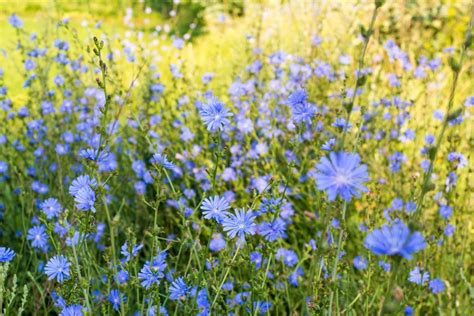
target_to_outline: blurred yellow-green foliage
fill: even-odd
[[[181,1],[176,4],[171,0],[59,1],[45,0],[37,1],[16,1],[0,2],[0,23],[1,27],[0,48],[4,53],[15,45],[14,29],[8,27],[7,18],[15,12],[24,20],[27,30],[49,34],[53,37],[62,31],[55,26],[64,18],[70,19],[69,24],[78,31],[78,37],[82,40],[97,33],[93,31],[95,22],[101,25],[101,31],[111,34],[125,33],[130,36],[129,30],[143,32],[144,38],[160,29],[169,29],[171,33],[182,35],[189,34],[194,43],[188,47],[188,64],[208,70],[219,69],[220,75],[240,64],[247,55],[242,53],[246,40],[244,34],[252,35],[268,49],[280,49],[303,56],[312,56],[310,41],[314,33],[326,39],[323,46],[325,57],[345,53],[352,55],[357,39],[353,36],[362,25],[369,23],[372,1],[367,0],[359,1],[290,0],[244,1],[237,0]],[[422,50],[428,53],[438,52],[446,47],[459,45],[468,24],[470,7],[470,0],[449,1],[423,0],[397,0],[386,3],[378,19],[376,30],[378,40],[403,38],[406,46],[400,48],[413,54]],[[191,23],[197,24],[198,32],[189,29]],[[176,16],[170,16],[170,12],[174,12]],[[200,8],[195,12],[195,6]]]

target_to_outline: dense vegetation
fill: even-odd
[[[474,106],[472,8],[469,2],[393,1],[376,0],[359,4],[305,1],[213,3],[177,1],[144,2],[127,9],[94,2],[72,8],[70,19],[63,8],[45,17],[42,10],[11,12],[19,7],[7,8],[1,22],[0,118],[0,308],[5,315],[32,314],[92,315],[117,313],[125,315],[282,315],[469,314],[472,309],[472,118]]]

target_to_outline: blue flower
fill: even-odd
[[[450,224],[447,224],[444,230],[444,233],[447,237],[451,237],[453,234],[455,230],[455,227]]]
[[[128,248],[128,242],[126,242],[122,245],[121,250],[121,254],[126,258],[121,259],[121,262],[124,263],[129,262],[132,257],[136,257],[139,251],[143,246],[143,244],[137,244],[132,247],[132,251],[130,252]]]
[[[445,285],[443,280],[439,279],[434,279],[429,282],[429,287],[431,291],[433,294],[437,294],[443,292],[445,289]]]
[[[217,252],[223,250],[226,246],[226,242],[222,235],[223,234],[213,234],[212,238],[209,244],[209,249],[213,252]]]
[[[234,115],[220,102],[216,98],[212,97],[208,99],[206,104],[203,104],[199,112],[202,119],[206,125],[208,130],[212,132],[219,130],[221,130],[230,123],[228,118]]]
[[[48,280],[56,279],[59,283],[63,283],[66,280],[70,278],[70,269],[69,271],[70,264],[67,259],[67,258],[61,255],[57,255],[50,259],[47,264],[45,268],[45,272],[48,276]]]
[[[289,281],[292,286],[297,287],[299,284],[299,280],[301,280],[304,275],[304,270],[300,267],[293,272],[293,274],[292,272],[288,278]]]
[[[293,93],[288,97],[287,104],[291,107],[292,111],[292,120],[297,123],[306,122],[310,124],[312,119],[316,113],[316,107],[312,104],[307,102],[307,96],[306,92],[302,90],[298,90]]]
[[[168,316],[168,312],[164,306],[160,306],[159,309],[160,314],[163,316]],[[149,316],[151,316],[150,314]]]
[[[98,151],[100,150],[92,148],[89,148],[85,149],[81,149],[79,152],[79,156],[88,160],[100,163],[105,161],[108,159],[109,155],[108,153],[103,151]]]
[[[303,103],[292,107],[292,120],[296,123],[306,123],[310,124],[312,123],[312,119],[315,115],[317,111],[316,107],[313,104],[309,103]]]
[[[227,233],[230,238],[235,238],[236,236],[240,239],[245,241],[245,235],[249,234],[253,235],[255,232],[254,215],[251,210],[246,211],[245,209],[236,210],[235,215],[228,213],[223,222],[223,228]]]
[[[439,213],[442,218],[445,219],[449,219],[451,217],[453,210],[450,206],[445,205],[441,205],[439,209]]]
[[[40,226],[35,226],[29,229],[27,236],[27,240],[31,241],[32,245],[32,247],[37,248],[43,249],[47,247],[48,243],[48,237],[45,232],[45,227],[42,225],[38,225]]]
[[[76,206],[79,210],[85,211],[89,211],[89,210],[95,213],[96,211],[94,204],[95,204],[96,198],[95,192],[88,186],[85,186],[79,190],[75,196],[75,200]]]
[[[283,261],[283,262],[286,266],[291,267],[295,266],[298,262],[298,257],[296,253],[292,250],[284,249],[285,248],[281,248],[277,250],[276,256],[275,256],[277,260]]]
[[[378,262],[378,265],[386,272],[390,272],[391,268],[391,264],[381,260],[381,261]]]
[[[256,301],[254,302],[253,303],[253,310],[258,312],[259,315],[264,315],[269,313],[269,311],[272,307],[272,303],[263,301]],[[253,314],[250,309],[247,309],[248,314]]]
[[[256,251],[250,254],[250,261],[254,264],[256,269],[260,269],[262,262],[263,259],[261,253],[260,253]]]
[[[287,104],[291,107],[294,107],[306,103],[307,97],[307,95],[305,91],[303,90],[297,90],[290,95],[287,100]]]
[[[170,299],[173,300],[184,300],[190,290],[190,288],[189,288],[181,277],[178,278],[172,282],[170,289]]]
[[[15,14],[13,14],[9,17],[8,21],[12,27],[19,29],[21,29],[23,27],[23,23],[21,19]]]
[[[166,252],[162,252],[154,257],[151,262],[147,261],[138,274],[138,277],[141,282],[141,285],[147,289],[148,289],[154,284],[159,284],[161,279],[164,277],[164,271],[167,266],[165,261],[166,257]]]
[[[142,268],[138,274],[138,277],[141,282],[141,285],[147,289],[148,289],[154,284],[159,284],[161,279],[165,276],[164,275],[162,271],[152,269],[152,268],[149,262],[147,262]]]
[[[151,162],[159,165],[164,168],[172,171],[172,170],[176,169],[176,165],[168,160],[167,155],[164,155],[160,153],[155,153],[152,158]]]
[[[408,280],[413,283],[417,284],[418,285],[423,285],[428,281],[430,276],[428,272],[421,272],[420,268],[419,267],[415,267],[414,269],[410,271]]]
[[[220,223],[222,222],[224,216],[225,211],[230,208],[229,202],[223,197],[218,196],[214,196],[204,200],[201,206],[203,213],[205,219],[213,219]]]
[[[210,305],[208,298],[207,290],[204,288],[200,290],[199,290],[197,294],[196,301],[197,307],[201,310],[201,314],[198,314],[202,316],[206,315],[209,315],[209,311]]]
[[[108,298],[109,301],[112,305],[114,310],[117,311],[119,310],[121,304],[126,302],[127,301],[127,297],[126,296],[121,294],[119,290],[115,289],[114,289],[110,291]]]
[[[396,172],[400,171],[402,163],[406,162],[407,159],[405,155],[399,152],[397,152],[392,155],[389,156],[388,159],[390,163],[389,167],[390,167],[391,172],[397,173]]]
[[[4,162],[5,161],[0,161],[0,174],[6,174],[8,170],[8,163]]]
[[[321,147],[321,150],[327,151],[331,151],[336,144],[336,140],[335,138],[331,138],[325,142]]]
[[[54,198],[50,198],[41,203],[41,209],[48,219],[51,219],[58,216],[62,211],[62,207],[58,200]]]
[[[332,126],[342,130],[343,132],[347,132],[353,126],[343,118],[336,118],[335,122],[332,125]]]
[[[359,156],[355,154],[343,152],[330,152],[329,159],[324,156],[316,166],[317,172],[315,176],[318,190],[326,192],[330,201],[336,200],[335,199],[338,194],[346,202],[350,201],[353,196],[360,197],[359,191],[366,192],[367,188],[362,184],[369,180],[367,169],[367,165],[361,165]]]
[[[16,255],[16,254],[14,251],[9,248],[4,247],[0,247],[0,263],[11,262]]]
[[[265,222],[260,225],[259,230],[260,234],[268,241],[272,242],[277,240],[280,239],[284,239],[287,237],[286,230],[286,223],[280,218],[276,218],[273,222],[269,223]]]
[[[96,188],[97,184],[96,180],[92,178],[88,175],[82,175],[80,176],[74,180],[72,182],[69,188],[69,194],[73,196],[76,196],[79,191],[80,190],[85,187]]]
[[[64,308],[63,309],[60,313],[59,316],[83,316],[83,311],[82,313],[83,307],[80,305],[72,305]]]
[[[377,255],[387,255],[391,256],[395,255],[399,255],[409,260],[412,258],[412,254],[418,252],[426,247],[425,241],[422,235],[418,232],[411,234],[407,226],[402,221],[397,221],[390,227],[386,224],[380,229],[375,230],[367,236],[364,243],[365,247]]]
[[[118,272],[116,276],[116,282],[121,285],[127,282],[129,278],[129,275],[127,271],[126,270],[122,270]]]
[[[368,265],[367,259],[363,257],[359,256],[356,256],[353,260],[353,264],[356,269],[361,271],[366,269]]]
[[[281,198],[276,198],[270,197],[272,198],[264,198],[261,203],[260,207],[258,211],[256,211],[256,215],[259,216],[263,214],[270,213],[268,212],[274,213],[279,209],[281,204],[283,202]]]
[[[408,214],[412,214],[415,210],[416,212],[416,207],[417,207],[415,202],[409,201],[405,203],[405,209]]]

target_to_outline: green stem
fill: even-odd
[[[214,299],[211,305],[210,310],[211,311],[217,300],[219,296],[221,290],[226,280],[232,266],[239,252],[241,247],[239,245],[229,265],[221,282]]]
[[[344,231],[341,226],[337,245],[335,258],[334,261],[332,273],[332,277],[333,287],[336,287],[336,292],[338,292],[338,290],[337,286],[335,286],[337,278],[337,267],[339,260],[340,253],[343,241]],[[345,225],[345,219],[347,207],[347,202],[344,202],[342,213],[342,218],[341,225]],[[331,289],[330,299],[329,314],[330,316],[332,312],[332,307],[334,296],[334,289]]]
[[[360,53],[358,60],[358,69],[356,73],[356,77],[360,76],[360,73],[364,66],[364,62],[367,49],[369,42],[373,32],[376,19],[379,7],[376,5],[373,11],[371,21],[366,35],[365,35],[363,47]],[[352,110],[357,96],[357,90],[365,84],[365,81],[360,80],[357,77],[355,84],[352,97],[350,101],[347,113],[346,125],[350,124],[350,119],[352,114]],[[343,150],[347,132],[344,132],[344,128],[342,128],[342,138],[341,147]]]
[[[444,137],[445,132],[451,118],[451,111],[454,103],[454,99],[458,81],[462,68],[467,49],[472,39],[472,26],[474,14],[474,6],[472,6],[470,21],[466,34],[466,38],[461,48],[459,62],[452,61],[453,77],[447,109],[447,112],[440,132],[436,139],[436,143],[430,156],[430,165],[427,172],[424,175],[422,182],[421,192],[417,202],[416,209],[414,213],[415,218],[419,217],[425,195],[430,191],[429,180],[430,182],[434,167],[434,162],[439,152],[440,147]]]
[[[83,283],[83,280],[80,269],[78,258],[75,245],[73,241],[72,246],[74,257],[74,261],[76,268],[76,272],[81,283]],[[82,289],[88,310],[92,312],[89,296],[88,289],[84,287]],[[86,281],[88,284],[87,280]]]

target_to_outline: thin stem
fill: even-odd
[[[222,143],[221,134],[219,133],[216,146],[217,146],[217,150],[218,151],[214,152],[215,157],[214,168],[212,174],[212,190],[213,194],[216,194],[216,183],[217,173],[219,165],[221,158],[221,145]]]
[[[221,290],[226,280],[232,266],[239,252],[241,247],[239,246],[238,246],[236,251],[225,273],[224,277],[221,282],[214,299],[211,305],[210,309],[212,312],[212,309],[216,302],[219,296]]]
[[[430,164],[428,170],[424,175],[422,182],[421,192],[419,197],[414,215],[417,219],[421,210],[424,198],[427,192],[429,192],[429,184],[434,168],[434,162],[439,152],[440,147],[443,140],[445,132],[450,120],[452,119],[451,115],[453,114],[451,111],[454,103],[454,99],[458,81],[462,68],[467,48],[472,38],[472,26],[474,14],[474,4],[471,8],[471,16],[465,40],[461,48],[459,62],[452,61],[453,77],[453,81],[451,87],[446,116],[439,134],[436,139],[436,143],[430,156]]]
[[[115,235],[113,231],[113,226],[112,219],[110,215],[110,212],[107,203],[104,196],[104,203],[106,214],[107,219],[110,231],[110,235],[112,252],[112,262],[114,273],[116,273],[116,266],[115,264],[116,260],[115,241]]]
[[[365,81],[359,80],[360,73],[364,66],[365,56],[370,39],[373,33],[375,23],[379,7],[376,5],[373,11],[371,21],[367,32],[364,36],[364,43],[358,59],[358,69],[356,73],[356,80],[351,100],[349,104],[346,122],[346,127],[350,122],[353,107],[356,100],[358,87],[359,88],[365,84]],[[343,133],[342,137],[341,148],[344,148],[345,139],[347,132],[344,131],[344,128],[342,128],[342,133]]]
[[[76,250],[75,244],[73,241],[72,246],[74,257],[75,264],[76,268],[76,272],[80,281],[82,282],[83,280],[80,269],[78,258]],[[82,290],[85,297],[86,304],[89,311],[92,311],[90,303],[89,295],[88,290],[84,287],[83,286]]]
[[[336,255],[334,261],[332,275],[332,279],[333,285],[334,287],[337,279],[337,267],[339,260],[340,253],[342,245],[344,232],[342,228],[339,234],[339,236],[336,251]],[[347,202],[344,202],[342,213],[342,220],[341,224],[344,226],[347,207]],[[331,315],[332,309],[332,305],[334,297],[334,291],[335,290],[331,289],[329,311],[330,311],[329,315]],[[336,286],[336,291],[337,293],[338,289]]]

